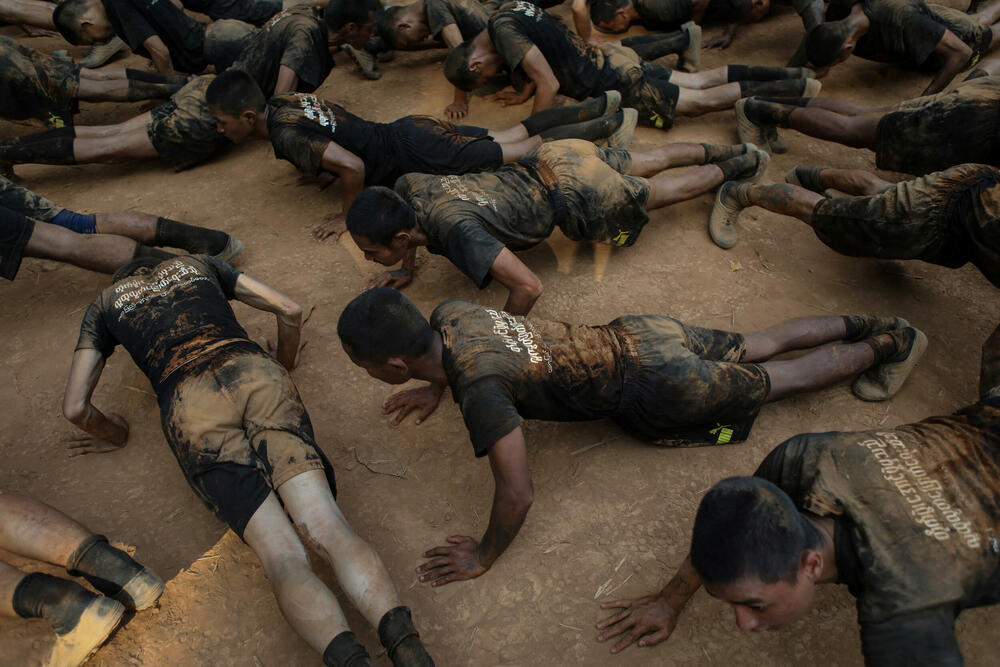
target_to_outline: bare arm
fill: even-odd
[[[936,46],[933,53],[942,59],[942,65],[922,95],[934,94],[944,89],[958,73],[962,71],[968,63],[972,55],[971,48],[950,31],[946,30],[945,34]]]
[[[510,290],[504,309],[509,313],[515,315],[526,315],[531,309],[543,291],[543,285],[538,277],[508,249],[504,248],[498,255],[491,266],[490,275]]]
[[[301,306],[289,297],[275,289],[245,274],[241,274],[238,278],[234,290],[236,299],[259,310],[275,314],[277,322],[277,339],[275,357],[286,369],[291,370],[296,366],[299,347],[302,312]]]
[[[155,68],[160,74],[174,74],[170,52],[160,37],[154,34],[143,42],[143,46],[149,54]]]
[[[441,31],[440,35],[449,50],[459,46],[463,41],[461,33],[457,24],[452,23],[444,27]]]
[[[591,37],[591,23],[587,4],[587,0],[572,0],[571,6],[574,26],[579,37],[588,42]]]
[[[612,649],[611,653],[618,653],[637,641],[639,647],[653,646],[669,638],[675,628],[681,612],[689,600],[702,585],[702,580],[692,566],[689,555],[673,577],[658,594],[630,600],[619,600],[602,604],[602,609],[617,609],[621,610],[597,624],[597,630],[606,630],[597,637],[599,642],[624,634]]]
[[[296,92],[298,83],[298,76],[294,70],[284,65],[280,65],[274,93],[276,95],[286,93],[292,93]]]
[[[74,354],[63,400],[63,414],[65,418],[91,436],[88,442],[95,445],[105,443],[108,447],[77,452],[82,453],[89,451],[108,451],[124,446],[127,442],[129,431],[128,424],[121,417],[105,415],[91,403],[91,397],[98,383],[105,365],[105,360],[101,353],[93,348],[78,349]]]
[[[322,241],[333,234],[338,239],[346,230],[346,214],[354,200],[364,187],[365,172],[365,163],[360,157],[333,142],[329,142],[321,158],[321,168],[327,172],[334,174],[339,177],[342,199],[342,209],[340,213],[332,213],[326,216],[323,223],[312,230],[312,235],[315,240]]]
[[[521,61],[521,65],[527,75],[535,85],[535,99],[532,111],[534,113],[550,108],[559,89],[559,83],[549,64],[537,46],[532,46]]]
[[[425,553],[425,557],[433,559],[417,568],[421,581],[432,581],[434,586],[477,577],[485,573],[513,541],[524,521],[533,501],[533,491],[530,472],[527,462],[526,447],[522,431],[519,427],[492,445],[488,451],[495,482],[494,500],[488,527],[479,543],[470,537],[455,535],[448,538],[452,546],[438,547]]]

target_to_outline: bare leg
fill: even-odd
[[[6,563],[0,561],[0,617],[17,617],[13,605],[13,599],[14,593],[18,585],[25,575],[24,573]]]
[[[704,164],[706,159],[704,146],[697,143],[671,143],[650,150],[639,152],[631,151],[632,164],[628,171],[629,175],[648,176],[656,174],[668,168],[700,164]]]
[[[73,153],[77,164],[96,163],[118,163],[136,160],[157,158],[158,154],[144,127],[133,129],[120,133],[98,138],[83,137],[77,136],[73,144]]]
[[[811,220],[812,212],[819,201],[825,198],[821,195],[805,188],[789,184],[775,184],[771,185],[740,185],[740,189],[744,189],[751,205],[759,206],[773,212],[795,217],[809,224]]]
[[[542,138],[536,135],[513,143],[505,143],[501,145],[504,163],[506,163],[519,160],[543,143]]]
[[[882,115],[846,116],[824,109],[809,106],[794,109],[789,116],[789,127],[812,137],[843,144],[849,147],[875,149],[877,128]]]
[[[759,362],[788,351],[812,348],[827,343],[844,339],[847,334],[846,324],[843,318],[839,316],[796,317],[760,331],[745,334],[746,347],[742,361],[750,363]]]
[[[665,172],[648,179],[652,189],[645,210],[651,210],[690,199],[713,189],[722,183],[725,179],[721,168],[714,164],[710,164],[695,168],[678,175],[669,175]]]
[[[39,501],[21,495],[0,493],[0,549],[26,557],[62,566],[66,565],[69,558],[80,544],[93,533],[63,513]]]
[[[147,112],[120,123],[113,125],[91,126],[75,126],[75,134],[76,138],[87,138],[102,137],[123,134],[133,131],[140,128],[145,129],[152,119],[151,113]]]
[[[711,112],[732,108],[741,97],[741,88],[739,82],[727,83],[703,90],[680,88],[676,108],[677,115],[696,116]]]
[[[983,25],[992,26],[1000,20],[1000,1],[995,0],[984,5],[975,13],[970,16]]]
[[[130,238],[146,245],[153,245],[155,240],[158,217],[150,214],[138,212],[124,211],[126,212],[102,213],[96,215],[96,231],[100,234],[114,234]]]
[[[310,544],[333,567],[340,585],[362,615],[376,628],[385,613],[401,604],[395,587],[387,570],[376,552],[363,540],[356,535],[343,516],[332,495],[325,477],[321,471],[312,471],[298,475],[283,484],[278,491],[289,513]]]
[[[85,78],[81,77],[79,82],[78,99],[89,101],[133,101],[147,99],[167,98],[179,89],[180,85],[173,83],[134,82],[124,78]]]
[[[130,261],[136,253],[137,245],[135,241],[121,236],[99,234],[91,235],[78,234],[65,228],[36,220],[33,232],[25,247],[24,256],[35,257],[65,262],[89,270],[111,274],[119,267]]]
[[[671,73],[670,78],[670,82],[682,88],[691,89],[702,89],[711,88],[724,85],[728,83],[728,69],[724,66],[708,70],[692,73],[690,73],[675,69]]]
[[[502,144],[518,142],[528,138],[529,136],[527,129],[520,123],[504,130],[495,130],[489,129],[488,134],[497,142]]]
[[[881,109],[864,107],[837,98],[827,97],[816,97],[809,100],[807,106],[816,109],[823,109],[836,112],[843,115],[853,116],[863,115],[879,111]]]
[[[250,519],[244,533],[244,538],[260,559],[283,614],[295,631],[320,655],[336,635],[349,629],[346,619],[334,595],[311,569],[306,551],[275,494],[271,493]]]
[[[797,359],[788,361],[768,361],[761,364],[769,375],[771,386],[766,401],[771,402],[793,394],[816,390],[856,376],[875,364],[875,353],[871,345],[860,343],[832,345],[805,355]]]
[[[52,15],[56,4],[34,0],[0,0],[0,20],[9,23],[25,24],[55,31]]]
[[[882,179],[869,171],[853,169],[844,169],[824,168],[819,173],[819,180],[822,187],[835,189],[845,193],[857,196],[868,196],[876,194],[893,183]]]

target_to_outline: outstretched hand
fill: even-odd
[[[703,43],[702,48],[705,49],[727,49],[732,43],[734,36],[727,31],[709,39]]]
[[[129,425],[126,419],[117,413],[107,413],[107,419],[122,429],[123,435],[119,443],[111,440],[94,436],[88,433],[77,434],[66,440],[69,458],[95,453],[106,453],[123,448],[127,443],[129,432]]]
[[[485,573],[489,568],[481,564],[478,553],[478,542],[470,536],[453,535],[446,539],[453,546],[441,546],[426,551],[423,557],[432,559],[416,568],[416,572],[420,574],[419,581],[424,582],[431,582],[431,586],[440,586],[456,581],[466,580],[478,577]]]
[[[389,287],[395,289],[400,290],[407,286],[412,282],[413,274],[409,269],[401,268],[392,271],[384,272],[377,274],[369,279],[366,285],[365,290],[381,287]]]
[[[601,609],[617,609],[621,610],[596,624],[597,630],[605,630],[596,639],[601,642],[624,634],[611,650],[613,654],[620,652],[636,641],[639,647],[653,646],[669,638],[677,623],[678,611],[671,608],[666,599],[659,595],[650,595],[639,598],[613,601],[601,604]]]
[[[399,425],[412,411],[417,411],[416,424],[421,424],[426,418],[432,414],[438,405],[444,388],[431,384],[423,387],[401,391],[390,396],[383,405],[383,412],[388,415],[395,411],[399,411],[392,424]]]
[[[451,121],[455,121],[464,119],[468,113],[469,107],[467,103],[455,103],[453,102],[446,107],[445,112],[446,118]]]
[[[332,213],[325,216],[323,223],[313,229],[311,233],[314,240],[319,241],[323,241],[334,234],[337,241],[347,231],[346,222],[346,216],[342,213]]]
[[[492,97],[492,99],[499,102],[503,107],[519,105],[527,101],[531,97],[523,92],[511,91],[502,91],[495,93]]]

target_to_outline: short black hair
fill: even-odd
[[[324,12],[324,19],[329,29],[334,30],[339,30],[348,23],[354,23],[359,26],[367,22],[370,16],[377,9],[375,0],[330,0]]]
[[[396,39],[398,33],[395,27],[400,13],[402,13],[404,6],[398,5],[387,7],[378,19],[376,27],[377,33],[393,48],[399,48]]]
[[[589,12],[591,20],[594,24],[605,23],[610,23],[614,18],[616,11],[629,5],[632,0],[594,0],[590,3]]]
[[[409,298],[395,289],[382,287],[365,291],[350,302],[342,312],[338,320],[337,331],[343,345],[355,359],[370,363],[383,363],[391,357],[418,358],[428,351],[433,341],[434,332],[426,318]]]
[[[352,234],[363,236],[382,246],[389,246],[396,233],[413,228],[417,224],[415,211],[401,196],[391,189],[383,186],[373,186],[364,189],[353,201],[346,215],[347,230]]]
[[[66,41],[74,45],[80,44],[82,18],[88,7],[87,0],[62,0],[53,11],[52,19],[56,28]]]
[[[449,51],[443,65],[444,73],[449,82],[457,88],[469,93],[477,87],[478,79],[478,74],[469,68],[469,57],[472,50],[472,40],[467,40]]]
[[[706,494],[699,505],[694,524],[691,548],[691,564],[705,582],[712,583],[733,583],[753,576],[765,583],[796,580],[801,556],[805,549],[817,549],[822,541],[819,531],[798,509],[786,493],[769,481],[756,477],[731,477],[718,482]]]
[[[810,63],[817,67],[824,67],[835,61],[840,54],[844,44],[850,35],[852,28],[845,19],[816,25],[808,31],[805,40],[807,57]]]
[[[267,103],[265,96],[257,82],[246,72],[236,69],[230,69],[218,75],[208,86],[205,93],[206,104],[211,108],[215,108],[227,115],[238,116],[244,111],[249,110],[263,111]]]

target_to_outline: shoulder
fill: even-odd
[[[431,328],[439,331],[442,327],[453,326],[459,319],[473,312],[482,309],[477,305],[462,299],[449,299],[438,305],[432,312],[430,319]]]

